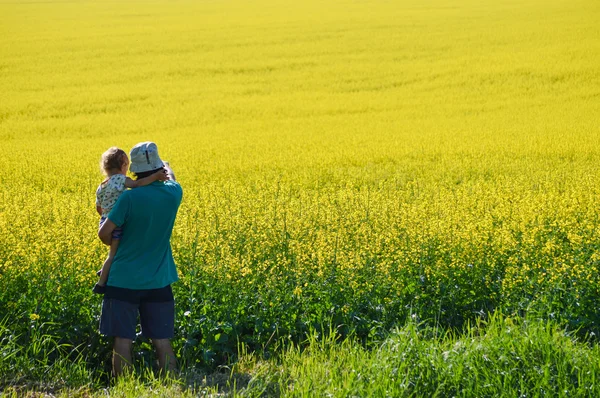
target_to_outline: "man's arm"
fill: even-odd
[[[128,188],[135,188],[145,186],[150,184],[155,181],[165,181],[168,179],[166,175],[164,170],[161,170],[149,176],[136,180],[130,179],[132,178],[127,177],[125,181],[125,186]]]
[[[101,216],[102,214],[102,210],[101,206],[97,205],[96,204],[96,209],[99,215]]]
[[[170,166],[169,162],[164,161],[164,168],[166,175],[169,180],[176,181],[176,179],[173,171]]]
[[[116,224],[109,219],[106,219],[105,221],[100,228],[98,232],[98,236],[102,242],[106,245],[110,245],[112,241],[112,232],[117,228]]]

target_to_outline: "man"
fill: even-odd
[[[132,344],[136,334],[137,318],[139,313],[142,334],[151,339],[156,351],[161,371],[172,371],[176,369],[176,360],[170,341],[174,333],[174,301],[171,285],[178,277],[171,250],[170,239],[175,219],[182,197],[182,190],[169,166],[159,158],[156,143],[144,142],[134,146],[130,153],[130,171],[139,179],[164,169],[169,179],[165,181],[156,181],[149,185],[124,192],[117,201],[97,234],[104,244],[110,245],[112,232],[117,227],[123,227],[123,234],[109,274],[102,309],[99,332],[114,339],[113,352],[113,374],[118,377],[132,364]]]

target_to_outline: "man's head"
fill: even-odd
[[[162,169],[164,165],[163,161],[159,157],[156,144],[152,142],[143,142],[135,145],[130,152],[130,170],[138,179],[154,173]]]

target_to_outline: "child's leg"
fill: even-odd
[[[110,247],[109,254],[107,258],[104,262],[102,267],[99,281],[97,285],[105,286],[107,282],[111,266],[119,245],[120,240],[113,238]]]

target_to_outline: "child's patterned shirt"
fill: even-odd
[[[96,192],[96,205],[102,207],[102,217],[107,217],[109,213],[119,197],[124,191],[126,189],[125,182],[127,177],[122,174],[114,174],[107,180],[100,184]]]

